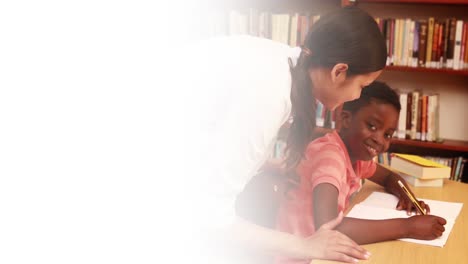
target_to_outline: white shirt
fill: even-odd
[[[183,162],[182,166],[188,166],[182,184],[186,187],[187,197],[197,209],[192,212],[198,215],[202,224],[212,228],[221,227],[232,222],[235,216],[235,199],[270,154],[280,127],[289,117],[291,110],[290,94],[291,90],[291,79],[288,58],[296,62],[300,50],[270,40],[245,36],[219,38],[203,41],[180,50],[180,63],[175,62],[174,67],[180,67],[180,76],[173,77],[178,82],[182,81],[181,96],[188,100],[184,101],[185,112],[183,120],[187,130],[186,138],[188,146],[181,154]]]

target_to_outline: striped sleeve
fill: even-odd
[[[309,176],[309,181],[313,190],[318,184],[324,183],[328,183],[333,185],[339,190],[341,189],[341,185],[346,182],[346,160],[343,152],[338,146],[332,145],[326,145],[321,148],[313,154],[309,155],[308,162],[309,171],[311,172]]]

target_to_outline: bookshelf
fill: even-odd
[[[441,4],[439,3],[454,5],[461,5],[468,4],[468,0],[358,0],[358,2],[381,3],[386,3],[407,4],[415,4],[413,3],[422,4]],[[348,1],[351,2],[355,2],[353,1]]]
[[[393,140],[391,151],[422,155],[439,155],[445,157],[463,156],[468,159],[468,124],[463,119],[468,113],[468,68],[462,69],[398,66],[388,65],[378,80],[388,83],[392,87],[404,92],[419,90],[423,93],[440,94],[439,111],[439,136],[444,139],[442,143],[411,140]],[[356,5],[375,17],[384,18],[409,18],[413,20],[422,20],[431,17],[438,19],[453,18],[468,21],[468,0],[441,0],[437,1],[407,0],[357,0],[353,1],[345,0],[293,0],[289,1],[275,0],[261,0],[257,1],[239,0],[229,0],[222,3],[216,0],[215,8],[223,12],[223,17],[228,19],[228,23],[232,22],[230,15],[230,11],[236,11],[243,15],[241,24],[244,28],[244,34],[251,34],[250,29],[244,27],[252,22],[252,13],[255,22],[259,13],[266,12],[272,16],[276,14],[289,14],[289,24],[295,14],[313,16],[321,14],[339,6]],[[322,135],[334,130],[326,128],[316,128],[316,135]],[[229,33],[231,29],[228,25],[224,30]],[[279,134],[284,137],[285,133],[284,128]],[[291,31],[290,25],[285,29]],[[338,119],[336,125],[340,127]],[[261,31],[257,30],[256,34]],[[286,43],[290,45],[296,44]]]
[[[404,92],[419,91],[425,94],[439,94],[439,135],[443,140],[439,142],[432,142],[404,139],[393,139],[391,147],[389,151],[421,155],[427,155],[445,157],[463,157],[468,160],[468,125],[465,120],[468,113],[468,68],[459,69],[427,67],[421,66],[416,67],[388,65],[378,80],[388,83],[391,87]],[[431,16],[436,20],[441,20],[452,18],[459,20],[468,21],[468,0],[363,0],[347,1],[343,0],[341,5],[355,5],[377,18],[405,19],[409,18],[415,21],[427,20]],[[468,182],[468,171],[465,165],[463,182]]]
[[[432,149],[444,151],[448,151],[465,153],[468,152],[468,142],[464,141],[454,140],[445,140],[441,142],[429,142],[414,140],[410,140],[392,139],[392,144],[395,145],[412,147],[428,149]]]
[[[438,73],[452,75],[457,75],[468,76],[468,70],[458,70],[443,68],[435,68],[415,67],[400,66],[396,66],[390,65],[392,66],[387,66],[384,71],[391,71],[412,72],[417,72],[434,73]]]

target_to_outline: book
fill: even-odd
[[[409,218],[405,210],[397,210],[395,209],[398,202],[398,198],[391,194],[379,192],[374,192],[362,202],[355,205],[347,215],[349,217],[361,219],[378,220],[400,218]],[[437,215],[443,217],[447,220],[447,224],[444,226],[445,230],[442,236],[433,240],[421,240],[408,238],[398,239],[402,241],[427,245],[442,247],[445,245],[452,230],[457,218],[460,213],[464,203],[457,203],[417,198],[418,200],[422,200],[430,206],[431,210],[431,215]]]
[[[401,109],[399,117],[398,127],[397,134],[397,138],[401,139],[405,139],[406,132],[406,128],[407,108],[407,104],[408,94],[404,93],[403,93],[399,95]]]
[[[427,67],[431,65],[432,52],[432,48],[434,31],[434,18],[432,17],[431,16],[428,20],[428,27],[427,38],[426,55],[426,59],[425,66]]]
[[[455,48],[454,46],[453,68],[457,70],[460,69],[460,61],[461,45],[462,37],[463,25],[463,21],[461,20],[457,20],[455,35]]]
[[[450,178],[451,168],[440,164],[436,162],[426,159],[416,155],[402,154],[394,153],[392,157],[391,164],[391,168],[397,171],[416,177],[420,179],[431,179],[446,178]]]
[[[418,51],[419,49],[418,58],[418,66],[423,67],[421,66],[425,66],[426,54],[426,50],[427,30],[427,22],[425,21],[420,21],[419,36],[419,46]]]
[[[457,21],[455,18],[451,18],[450,21],[450,26],[448,38],[447,57],[447,63],[446,67],[449,68],[453,68],[454,62],[453,64],[454,54],[455,41],[456,27]]]
[[[410,139],[418,139],[417,136],[417,128],[419,116],[418,117],[419,105],[419,99],[420,93],[417,91],[413,91],[412,94],[412,100],[411,104],[412,106],[410,112],[411,110],[411,117],[410,124],[411,122],[410,135]]]
[[[398,173],[406,182],[415,187],[443,187],[443,183],[444,179],[443,178],[433,179],[420,179],[410,175],[400,172]]]

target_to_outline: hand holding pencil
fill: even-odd
[[[418,214],[425,215],[429,213],[430,213],[430,207],[422,201],[417,200],[417,199],[408,187],[403,183],[399,180],[398,179],[398,184],[401,188],[399,201],[397,205],[397,210],[406,210],[408,215],[410,215],[414,211]]]

